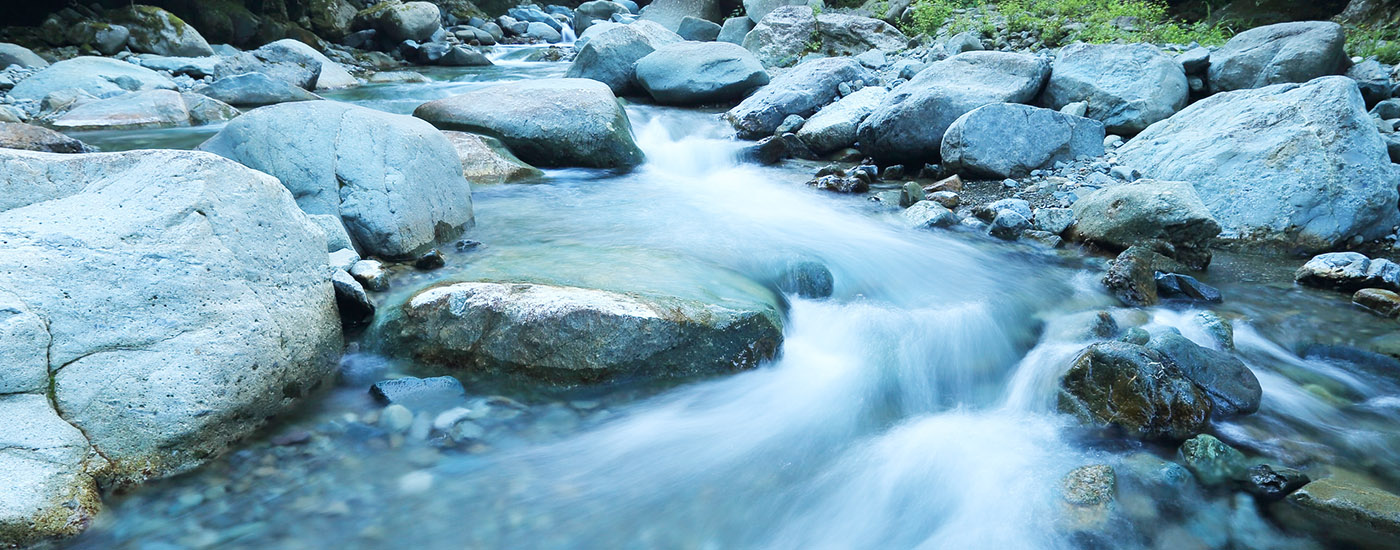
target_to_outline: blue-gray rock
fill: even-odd
[[[1200,483],[1208,487],[1218,486],[1244,480],[1249,466],[1246,457],[1239,451],[1208,434],[1202,434],[1185,441],[1178,451],[1178,459],[1188,470],[1192,472]]]
[[[344,88],[358,85],[359,81],[341,65],[310,46],[300,41],[288,38],[266,44],[249,53],[267,63],[281,63],[299,65],[317,74],[313,90],[323,90]]]
[[[1229,353],[1199,346],[1172,329],[1153,337],[1146,346],[1160,353],[1209,396],[1213,405],[1213,414],[1219,417],[1254,413],[1259,409],[1262,396],[1262,389],[1256,377],[1244,363]]]
[[[715,41],[720,33],[721,29],[720,25],[710,21],[691,16],[683,17],[676,33],[686,40],[691,41]]]
[[[348,327],[364,325],[373,319],[375,306],[362,285],[347,272],[342,269],[333,269],[331,279],[342,324]]]
[[[138,54],[128,58],[128,62],[133,62],[141,66],[155,70],[169,72],[175,75],[187,75],[198,80],[215,74],[215,68],[219,61],[218,57],[213,56],[203,57],[176,57],[160,56],[152,54]]]
[[[672,31],[678,30],[683,19],[688,16],[696,17],[716,23],[720,22],[726,13],[719,0],[656,0],[641,10],[641,20],[655,22]]]
[[[217,78],[208,84],[199,86],[195,90],[199,93],[231,105],[242,106],[259,106],[290,102],[318,100],[319,96],[281,80],[275,79],[263,73],[247,73]]]
[[[566,73],[567,78],[586,78],[604,83],[616,94],[625,94],[637,89],[635,70],[636,63],[663,45],[681,42],[681,37],[663,29],[651,29],[651,33],[645,33],[646,25],[639,22],[633,25],[597,24],[590,28],[580,40],[586,39]]]
[[[462,46],[453,46],[438,62],[439,65],[448,66],[488,66],[493,65],[490,59],[480,52],[475,49],[469,48]]]
[[[1093,45],[1078,43],[1062,48],[1053,64],[1049,80],[1039,101],[1047,107],[1058,109],[1075,102],[1087,102],[1086,117],[1101,121],[1110,133],[1131,135],[1141,131],[1151,124],[1169,117],[1186,105],[1189,93],[1186,75],[1179,63],[1149,44],[1111,44]]]
[[[234,120],[200,147],[278,177],[297,199],[298,205],[309,214],[339,216],[362,254],[404,259],[453,238],[473,223],[471,192],[454,147],[439,131],[421,120],[338,102],[317,101],[284,104],[252,110]]]
[[[777,286],[783,292],[810,299],[816,299],[830,297],[834,290],[834,281],[833,276],[829,269],[819,261],[810,260],[790,261],[784,266],[778,279]]]
[[[857,130],[861,122],[883,101],[888,91],[880,86],[867,86],[823,107],[803,124],[797,135],[811,150],[819,154],[826,154],[855,144],[857,139]]]
[[[1360,253],[1354,252],[1333,252],[1318,255],[1312,258],[1295,272],[1295,280],[1300,284],[1316,287],[1334,289],[1349,292],[1365,288],[1380,288],[1394,291],[1400,289],[1400,265],[1383,258],[1372,259]]]
[[[823,13],[817,16],[818,33],[821,46],[820,53],[833,56],[855,56],[872,50],[895,51],[906,49],[910,39],[892,25],[882,20],[854,15],[835,13]]]
[[[1031,228],[1031,224],[1029,218],[1013,210],[1000,210],[990,224],[987,234],[1005,240],[1014,240],[1020,237],[1021,233]]]
[[[1058,411],[1074,415],[1081,423],[1097,427],[1117,427],[1131,436],[1146,439],[1184,440],[1200,433],[1207,426],[1212,406],[1209,397],[1158,352],[1139,345],[1122,342],[1101,342],[1090,346],[1077,357],[1061,380],[1058,401]]]
[[[429,2],[417,1],[383,6],[374,18],[374,28],[392,44],[408,40],[423,42],[430,41],[441,28],[441,12],[437,6]]]
[[[1254,88],[1286,83],[1303,83],[1322,76],[1342,74],[1349,62],[1344,50],[1345,32],[1339,24],[1325,21],[1307,21],[1274,24],[1253,28],[1237,34],[1222,47],[1211,54],[1207,81],[1212,92],[1218,92]]]
[[[407,377],[376,382],[370,388],[369,393],[380,403],[386,405],[396,404],[404,406],[415,412],[427,411],[432,412],[440,411],[462,405],[466,400],[466,392],[460,381],[450,376],[440,376],[428,378]]]
[[[216,100],[196,94],[183,94],[170,90],[147,90],[84,103],[53,119],[51,123],[54,127],[67,130],[110,130],[188,126],[231,119],[239,113],[237,109]]]
[[[549,43],[557,43],[563,40],[561,33],[545,23],[535,22],[529,22],[524,36],[532,39]]]
[[[762,18],[753,29],[748,32],[743,39],[742,45],[754,53],[765,66],[790,66],[798,62],[809,49],[809,45],[818,33],[818,21],[812,10],[805,5],[779,7]]]
[[[1104,125],[1095,120],[1067,115],[1047,109],[1019,104],[995,103],[976,108],[955,120],[945,133],[941,145],[941,157],[945,166],[953,170],[987,178],[1024,177],[1032,171],[1060,161],[1069,161],[1082,156],[1096,157],[1103,155]]]
[[[1352,66],[1345,71],[1345,76],[1357,82],[1358,86],[1367,105],[1374,105],[1391,97],[1392,90],[1391,77],[1391,68],[1380,63],[1375,59],[1367,59]]]
[[[811,8],[811,4],[815,4],[820,5],[820,0],[814,2],[811,0],[744,0],[742,3],[745,9],[745,13],[752,21],[756,23],[760,21],[772,12],[778,9],[788,6],[801,6]]]
[[[11,43],[0,42],[0,69],[6,68],[12,65],[16,65],[28,68],[44,68],[49,66],[48,62],[27,48]]]
[[[1382,101],[1376,104],[1368,113],[1375,117],[1384,120],[1391,120],[1400,119],[1400,98],[1395,98]]]
[[[630,13],[628,8],[619,3],[607,0],[593,0],[580,4],[574,13],[573,24],[576,36],[580,36],[592,25],[596,22],[607,22],[614,14],[625,13]]]
[[[93,152],[83,142],[47,128],[21,123],[0,122],[0,148],[57,153],[80,153]]]
[[[127,44],[133,51],[168,56],[200,57],[213,55],[213,50],[201,34],[194,28],[169,12],[157,7],[146,5],[132,5],[125,8],[114,10],[110,13],[114,21],[123,25],[129,32]]]
[[[932,200],[923,200],[915,203],[903,211],[902,216],[906,224],[913,228],[927,229],[952,227],[961,223],[961,219],[953,212],[939,203]]]
[[[989,51],[972,51],[933,63],[905,84],[893,90],[873,113],[862,122],[858,134],[862,151],[886,162],[928,162],[938,158],[944,132],[960,116],[985,104],[1006,102],[1025,103],[1034,98],[1041,90],[1050,72],[1050,63],[1045,59],[1023,54]]]
[[[1188,275],[1173,273],[1157,273],[1155,276],[1159,298],[1212,303],[1219,303],[1223,301],[1223,297],[1219,290],[1203,283]]]
[[[49,539],[78,535],[92,520],[101,507],[97,484],[90,472],[100,468],[100,458],[90,456],[92,451],[83,433],[58,415],[44,393],[0,394],[0,413],[8,421],[0,434],[0,467],[6,472],[5,491],[0,494],[0,543],[23,546]]]
[[[769,76],[761,64],[749,51],[738,45],[720,42],[695,42],[687,41],[663,46],[639,60],[635,67],[636,77],[642,88],[659,103],[674,105],[726,102],[742,98],[760,86],[768,84]]]
[[[1191,185],[1184,182],[1143,179],[1133,183],[1106,187],[1086,194],[1072,205],[1076,223],[1072,229],[1075,240],[1092,242],[1113,250],[1121,250],[1153,240],[1163,240],[1179,248],[1204,249],[1221,231],[1221,227]]]
[[[1190,182],[1229,238],[1271,241],[1313,251],[1332,249],[1355,237],[1375,239],[1392,233],[1400,218],[1396,206],[1400,173],[1390,161],[1383,142],[1366,110],[1355,83],[1344,77],[1325,77],[1303,84],[1286,84],[1218,94],[1193,104],[1172,117],[1150,127],[1118,150],[1120,163],[1140,169],[1147,176],[1159,179]]]
[[[522,160],[536,166],[552,167],[569,166],[604,168],[628,168],[641,164],[645,157],[633,140],[631,127],[625,112],[608,86],[593,80],[573,78],[554,78],[505,83],[426,103],[415,110],[415,115],[443,129],[464,131],[497,137]]]
[[[1182,68],[1187,75],[1204,75],[1209,67],[1210,55],[1211,52],[1209,48],[1199,46],[1177,55],[1174,59]]]
[[[742,45],[744,41],[745,36],[754,28],[755,24],[753,20],[746,16],[727,18],[722,24],[720,34],[716,37],[716,41],[727,42]]]
[[[723,116],[735,127],[741,139],[758,139],[772,134],[788,115],[809,116],[838,97],[838,88],[843,83],[859,80],[867,84],[874,84],[879,77],[851,58],[824,58],[806,62],[782,74],[729,111]]]
[[[10,92],[10,96],[17,99],[41,100],[52,92],[67,90],[79,90],[100,98],[118,95],[130,91],[138,91],[154,89],[176,89],[175,83],[168,78],[154,71],[133,64],[106,58],[94,57],[77,57],[58,62],[19,82]]]

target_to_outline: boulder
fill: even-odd
[[[0,42],[0,70],[15,65],[27,68],[44,68],[49,66],[48,62],[27,48],[16,44]]]
[[[1295,272],[1295,281],[1302,285],[1350,292],[1366,288],[1379,288],[1393,290],[1400,290],[1400,265],[1383,258],[1371,259],[1360,253],[1354,252],[1335,252],[1321,254],[1312,258]]]
[[[637,89],[635,70],[636,63],[663,45],[682,42],[680,37],[668,31],[648,34],[635,24],[608,28],[595,34],[581,47],[565,76],[569,78],[587,78],[607,84],[614,94],[625,94]]]
[[[1071,103],[1087,102],[1088,108],[1085,116],[1101,121],[1110,133],[1132,136],[1154,123],[1167,118],[1187,105],[1189,93],[1187,80],[1182,65],[1150,44],[1108,44],[1094,45],[1077,43],[1061,49],[1053,64],[1049,80],[1039,101],[1047,107],[1058,110]]]
[[[557,43],[562,41],[562,34],[551,26],[545,23],[537,22],[528,22],[524,37],[539,41],[550,43]]]
[[[1156,179],[1190,182],[1228,238],[1272,241],[1311,251],[1335,248],[1356,236],[1372,240],[1392,233],[1400,218],[1396,208],[1400,172],[1390,163],[1385,147],[1366,111],[1355,83],[1344,77],[1325,77],[1303,84],[1286,84],[1219,94],[1193,104],[1167,120],[1155,124],[1117,150],[1120,162]]]
[[[856,144],[858,126],[884,99],[888,92],[883,86],[867,86],[823,107],[802,125],[796,134],[814,153],[825,154]]]
[[[102,468],[101,457],[92,457],[87,439],[79,429],[64,421],[53,409],[47,396],[40,393],[0,394],[0,413],[6,420],[0,431],[0,467],[6,474],[0,481],[0,545],[28,545],[44,539],[75,536],[88,526],[101,507],[97,486],[88,471]],[[43,372],[47,380],[47,364]]]
[[[1135,307],[1156,305],[1159,301],[1156,277],[1157,272],[1176,272],[1185,268],[1173,260],[1144,246],[1132,246],[1122,252],[1110,263],[1109,268],[1101,281],[1118,299],[1126,305]]]
[[[672,31],[678,30],[683,19],[688,16],[693,16],[709,21],[719,23],[726,14],[727,9],[723,7],[720,0],[656,0],[643,9],[641,15],[641,20],[655,22]]]
[[[206,96],[231,105],[246,106],[259,106],[290,102],[317,100],[321,97],[296,86],[261,73],[245,73],[221,77],[207,84],[196,87],[195,91]]]
[[[1244,363],[1229,353],[1199,346],[1176,331],[1172,330],[1154,336],[1146,346],[1159,352],[1170,361],[1189,379],[1207,394],[1212,402],[1214,415],[1221,417],[1254,413],[1258,410],[1262,396],[1262,389],[1256,377]]]
[[[1048,60],[1030,55],[995,51],[970,51],[934,63],[891,92],[874,112],[862,122],[858,134],[862,151],[888,163],[921,163],[938,159],[943,135],[957,118],[978,107],[992,103],[1026,103],[1038,95],[1050,72]]]
[[[754,28],[745,35],[741,44],[754,53],[765,66],[774,67],[790,66],[798,62],[818,36],[817,20],[811,9],[805,5],[780,7],[763,17]]]
[[[1155,277],[1157,290],[1159,298],[1211,303],[1223,303],[1223,297],[1219,290],[1203,283],[1191,276],[1177,273],[1157,273]]]
[[[199,79],[216,74],[216,68],[220,58],[214,56],[204,57],[173,57],[150,54],[137,54],[125,59],[141,66],[155,70],[168,72],[174,75],[186,75],[192,78]]]
[[[51,93],[59,91],[82,91],[97,97],[109,97],[127,92],[154,89],[176,89],[175,82],[154,71],[126,62],[100,57],[77,57],[55,63],[15,85],[9,94],[13,98],[27,100],[41,100]]]
[[[2,122],[0,126],[0,148],[25,150],[58,153],[82,153],[91,152],[90,148],[80,141],[49,129],[28,124]]]
[[[472,184],[512,183],[533,180],[544,176],[543,172],[519,160],[497,139],[463,132],[445,131],[443,133],[453,145],[462,163],[464,177]]]
[[[797,6],[808,7],[811,11],[811,4],[816,3],[821,4],[812,0],[744,0],[742,3],[744,7],[746,16],[753,22],[757,23],[774,11],[789,6]]]
[[[755,26],[754,21],[746,16],[727,18],[721,26],[721,30],[716,39],[717,41],[726,42],[742,45],[745,37]]]
[[[920,229],[928,229],[953,227],[961,223],[961,218],[940,203],[932,200],[923,200],[914,203],[902,212],[903,219],[908,226]]]
[[[1352,66],[1345,71],[1345,76],[1357,82],[1363,98],[1368,106],[1372,106],[1391,97],[1392,93],[1391,72],[1391,67],[1382,64],[1372,57]]]
[[[573,26],[576,36],[580,36],[591,26],[596,22],[608,22],[613,15],[630,13],[626,7],[618,3],[607,0],[592,0],[581,4],[574,10]]]
[[[697,42],[687,41],[662,46],[636,63],[635,70],[637,81],[657,102],[670,105],[681,105],[724,102],[741,99],[758,87],[769,83],[769,76],[757,59],[747,50],[740,46],[721,42]]]
[[[683,18],[676,33],[686,40],[691,41],[699,41],[704,42],[715,41],[721,31],[721,26],[713,22],[690,16]]]
[[[54,127],[67,130],[107,130],[188,126],[231,119],[238,114],[237,110],[216,100],[194,94],[183,94],[170,90],[147,90],[84,103],[63,114],[52,121]],[[186,102],[187,96],[196,108],[204,109],[197,116],[191,113],[191,105]],[[213,102],[213,105],[200,105],[201,102]]]
[[[1257,88],[1277,84],[1306,82],[1322,76],[1342,74],[1349,62],[1344,50],[1346,33],[1338,23],[1319,21],[1281,23],[1257,27],[1237,34],[1222,47],[1211,53],[1208,74],[1208,85],[1213,92]]]
[[[817,16],[817,24],[822,53],[832,56],[855,56],[874,50],[878,50],[891,52],[906,49],[910,39],[892,25],[878,19],[838,13],[823,13]]]
[[[1286,525],[1347,546],[1367,550],[1389,550],[1395,547],[1394,542],[1400,538],[1400,497],[1360,481],[1333,477],[1312,481],[1290,495],[1270,510]]]
[[[782,325],[777,308],[763,303],[745,304],[708,303],[671,297],[636,295],[569,286],[484,282],[464,282],[437,286],[419,292],[393,311],[379,329],[390,355],[411,358],[416,362],[477,372],[495,372],[561,383],[592,382],[640,377],[677,378],[747,369],[775,355],[782,338]]]
[[[466,401],[466,391],[461,382],[451,376],[440,376],[427,378],[408,377],[375,382],[370,388],[369,393],[379,403],[385,405],[402,405],[415,412],[430,411],[440,411],[463,405]]]
[[[314,86],[314,90],[323,90],[343,88],[359,85],[359,81],[341,65],[305,43],[295,39],[287,38],[267,44],[250,53],[266,63],[283,63],[299,65],[317,73]]]
[[[461,46],[453,46],[438,62],[439,65],[448,66],[489,66],[493,65],[491,60],[478,50]]]
[[[433,127],[414,118],[332,101],[317,101],[286,104],[254,109],[236,119],[199,147],[278,177],[297,199],[297,203],[307,214],[339,216],[361,254],[398,258],[411,257],[455,237],[473,223],[471,191],[462,174],[462,166],[450,141]]]
[[[400,4],[396,3],[382,2],[368,9],[374,12],[373,27],[391,43],[397,43],[407,40],[422,42],[430,41],[435,33],[441,29],[441,13],[437,6],[429,2],[415,1]]]
[[[998,179],[1026,176],[1032,171],[1060,161],[1070,161],[1081,156],[1103,156],[1104,125],[1096,120],[1064,114],[1048,109],[1019,104],[994,103],[979,107],[957,118],[945,132],[940,147],[941,156],[945,168],[963,173]]]
[[[1212,487],[1232,484],[1246,480],[1249,465],[1245,456],[1239,451],[1208,434],[1201,434],[1184,442],[1178,450],[1179,461],[1193,474],[1202,485]]]
[[[752,140],[771,135],[789,115],[809,116],[838,97],[840,85],[856,80],[869,84],[877,82],[877,76],[851,58],[824,58],[806,62],[782,74],[723,115],[736,128],[739,138]]]
[[[339,40],[349,33],[357,10],[348,0],[311,0],[306,5],[306,13],[311,30],[318,36],[331,40]]]
[[[417,108],[413,114],[442,129],[466,131],[497,137],[521,159],[533,165],[548,167],[574,166],[598,168],[628,168],[641,164],[645,158],[633,140],[631,128],[625,112],[608,86],[593,80],[570,78],[553,78],[506,83],[427,103]]]
[[[1206,249],[1211,240],[1221,232],[1220,226],[1188,183],[1142,179],[1129,184],[1109,186],[1090,193],[1071,205],[1077,221],[1072,229],[1072,236],[1077,240],[1095,243],[1116,251],[1154,240],[1162,240],[1179,248]]]
[[[330,377],[343,346],[327,265],[324,234],[297,209],[291,195],[275,178],[203,152],[166,150],[72,155],[0,150],[0,247],[0,285],[46,322],[48,342],[45,363],[52,381],[50,398],[64,420],[80,429],[103,464],[90,470],[106,487],[186,471],[249,434]]]
[[[1113,427],[1123,430],[1127,435],[1144,439],[1184,440],[1198,434],[1206,427],[1211,410],[1209,398],[1158,352],[1138,345],[1121,342],[1101,342],[1090,346],[1078,356],[1060,382],[1057,407],[1062,412],[1074,415],[1083,423],[1098,427]]]
[[[110,11],[109,15],[114,21],[122,24],[130,32],[126,43],[133,51],[168,56],[178,56],[195,57],[215,55],[205,38],[195,28],[169,12],[157,7],[146,5],[132,5]]]

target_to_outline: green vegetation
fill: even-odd
[[[1391,65],[1400,64],[1400,29],[1393,28],[1371,29],[1353,27],[1347,29],[1348,35],[1346,48],[1348,55],[1364,57],[1376,57],[1379,62]]]
[[[1170,16],[1163,0],[919,0],[914,5],[912,22],[906,26],[906,32],[934,34],[942,27],[953,33],[976,29],[989,36],[995,35],[1000,23],[1013,34],[1028,31],[1050,47],[1077,41],[1104,43],[1120,40],[1130,42],[1222,44],[1233,34],[1234,30],[1224,24],[1203,22],[1189,23]]]

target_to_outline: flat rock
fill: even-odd
[[[157,89],[176,89],[174,82],[154,71],[130,63],[102,57],[77,57],[55,63],[18,83],[10,92],[10,96],[17,99],[40,100],[54,92],[65,90],[80,90],[100,98],[117,95],[130,91]]]

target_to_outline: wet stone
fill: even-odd
[[[1277,468],[1263,464],[1259,464],[1248,469],[1244,487],[1246,491],[1264,500],[1275,501],[1282,499],[1310,482],[1310,478],[1305,474],[1294,469],[1281,467]]]
[[[1400,294],[1389,290],[1369,288],[1359,290],[1353,295],[1352,302],[1380,316],[1394,318],[1400,316]]]
[[[784,292],[811,299],[825,298],[831,296],[833,292],[833,277],[829,269],[820,262],[808,260],[793,262],[786,266],[778,282],[779,289]]]
[[[433,270],[441,268],[445,266],[445,259],[439,250],[433,249],[424,254],[415,260],[414,266],[421,270]]]
[[[1159,298],[1212,303],[1222,303],[1223,297],[1219,290],[1211,286],[1207,285],[1188,275],[1173,273],[1156,273],[1155,277]]]
[[[1224,485],[1232,482],[1245,480],[1248,467],[1246,457],[1239,451],[1210,435],[1201,434],[1183,443],[1178,452],[1179,459],[1196,477],[1201,484],[1210,487]]]
[[[399,404],[418,411],[443,410],[460,405],[465,402],[465,390],[460,381],[450,376],[442,376],[430,378],[417,378],[409,377],[377,382],[371,386],[370,393],[378,402],[385,404]]]

